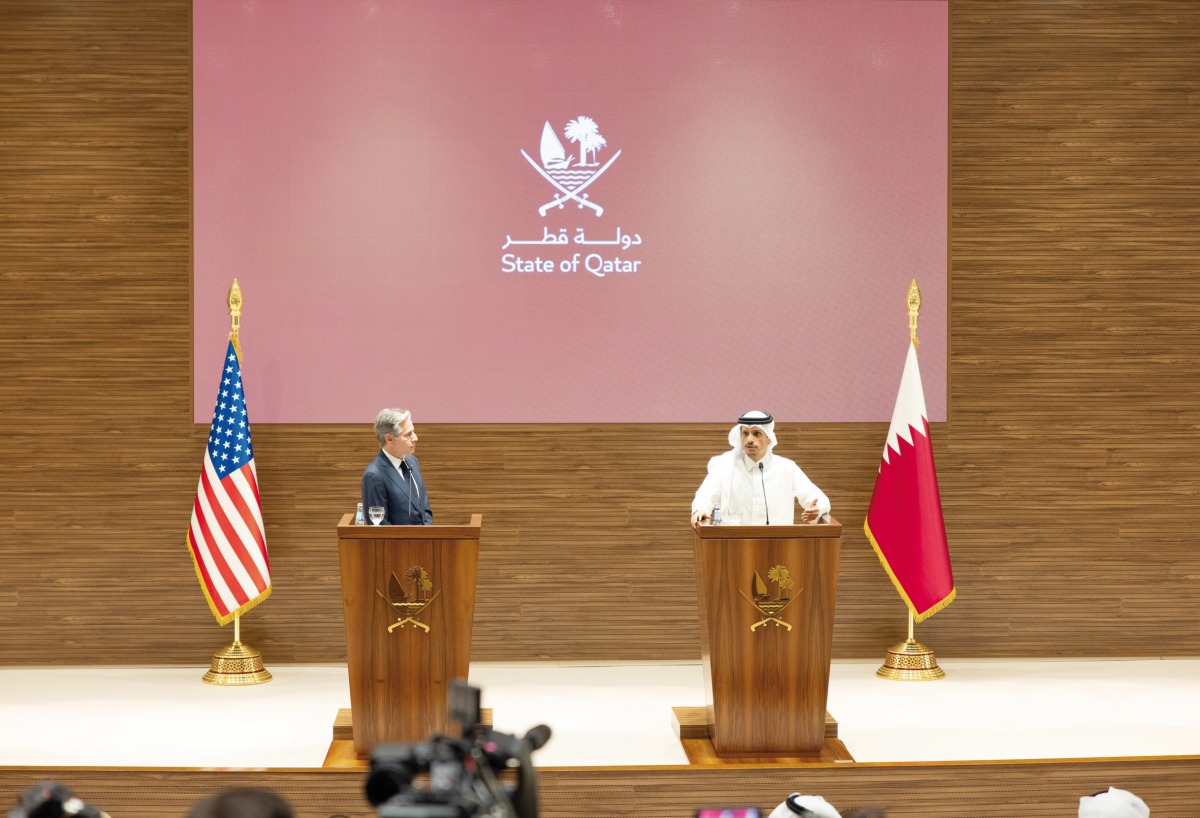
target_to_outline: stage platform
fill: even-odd
[[[936,683],[888,682],[873,675],[880,662],[833,662],[828,709],[838,723],[838,735],[856,762],[945,761],[1200,755],[1200,659],[1113,661],[941,661],[948,677]],[[320,767],[328,751],[337,710],[350,706],[345,666],[274,665],[272,683],[247,688],[216,688],[199,682],[205,668],[0,668],[0,724],[6,737],[0,744],[0,765],[183,767]],[[470,682],[483,688],[483,705],[492,708],[497,729],[519,733],[540,722],[550,725],[555,734],[534,759],[542,767],[688,765],[688,759],[672,728],[672,708],[705,704],[700,664],[645,664],[473,663]]]
[[[687,815],[701,803],[749,803],[769,807],[793,789],[824,794],[839,807],[874,804],[888,807],[890,816],[1073,815],[1078,796],[1114,785],[1142,791],[1156,816],[1200,816],[1200,666],[1200,659],[1059,661],[941,659],[948,678],[932,683],[887,682],[874,676],[878,662],[836,661],[832,667],[828,707],[850,759],[810,764],[692,764],[672,728],[672,708],[704,705],[700,664],[478,663],[470,669],[499,730],[520,733],[536,723],[550,724],[555,735],[537,755],[546,816],[620,814]],[[0,668],[0,799],[47,774],[74,786],[117,818],[155,813],[146,805],[153,799],[162,815],[182,815],[190,798],[213,787],[257,782],[278,788],[314,815],[370,815],[361,797],[362,769],[321,767],[330,750],[336,713],[350,704],[345,666],[275,665],[266,656],[274,681],[248,688],[216,688],[199,682],[205,668]],[[600,799],[589,808],[575,799]]]

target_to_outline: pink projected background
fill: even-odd
[[[226,292],[236,276],[247,300],[241,337],[248,404],[254,422],[367,422],[383,405],[411,408],[417,422],[724,422],[760,407],[784,421],[889,421],[907,349],[905,293],[912,278],[922,287],[920,358],[930,421],[946,419],[948,4],[930,0],[741,0],[725,2],[389,2],[385,0],[199,0],[194,5],[194,420],[208,423],[228,326]]]

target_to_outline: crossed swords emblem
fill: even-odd
[[[587,194],[578,195],[599,178],[616,160],[621,155],[621,150],[617,151],[604,165],[580,185],[572,190],[567,188],[552,177],[522,149],[520,152],[533,168],[554,187],[560,192],[550,201],[539,207],[538,211],[540,216],[544,217],[549,210],[555,207],[562,209],[566,202],[572,200],[577,202],[580,209],[586,206],[594,210],[597,217],[602,215],[605,208],[589,200]]]
[[[421,629],[426,633],[430,633],[430,626],[416,619],[441,593],[440,589],[427,599],[410,599],[398,577],[393,571],[388,586],[388,597],[376,589],[377,594],[402,618],[387,628],[389,635],[397,628],[402,628],[408,624]],[[419,592],[431,589],[432,585],[425,570],[419,566],[414,566],[405,573],[416,584],[417,590],[415,594],[419,597]]]
[[[790,632],[792,625],[778,618],[779,614],[797,599],[803,588],[798,589],[794,596],[771,598],[766,586],[757,570],[754,574],[752,587],[753,598],[740,588],[739,592],[764,618],[751,625],[750,629],[753,633],[758,627],[773,623],[777,626],[781,626]],[[781,591],[791,587],[790,571],[782,566],[776,566],[767,574],[781,586]]]

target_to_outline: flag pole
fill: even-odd
[[[938,666],[934,650],[915,640],[915,619],[911,607],[908,611],[908,635],[906,641],[894,645],[887,651],[884,664],[875,672],[878,677],[891,680],[918,681],[930,681],[944,678],[945,672]],[[919,343],[917,336],[918,319],[921,301],[918,287],[914,278],[908,290],[906,300],[909,320],[910,340],[915,350]]]
[[[271,673],[265,669],[261,654],[258,650],[242,643],[240,639],[240,614],[235,614],[233,642],[213,654],[210,669],[203,677],[203,683],[221,686],[243,686],[265,683],[272,679]],[[241,290],[235,277],[228,295],[228,306],[231,318],[230,340],[240,360],[241,354],[239,339],[240,322],[243,302]]]

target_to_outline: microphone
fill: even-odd
[[[412,472],[412,467],[407,463],[406,459],[401,459],[401,470],[405,478],[408,497],[408,510],[410,519],[414,518],[418,519],[420,523],[423,523],[423,518],[419,506],[414,503],[413,494],[417,492],[417,487]]]
[[[764,465],[761,461],[758,463],[758,467],[760,474],[760,479],[763,491],[764,499],[764,506],[766,514],[766,524],[769,525],[769,508],[765,486]]]

